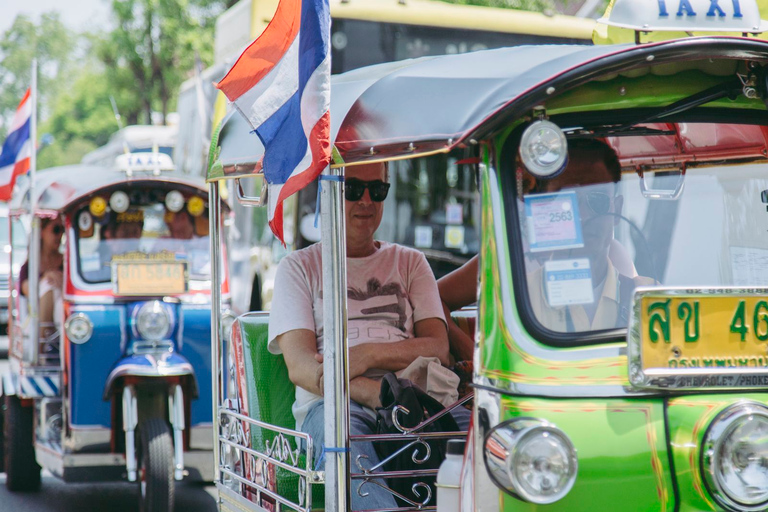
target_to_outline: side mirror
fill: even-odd
[[[315,214],[307,214],[301,218],[299,228],[302,237],[306,240],[313,243],[319,242],[321,239],[321,230],[318,221],[318,227],[315,227]]]

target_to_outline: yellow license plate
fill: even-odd
[[[724,293],[708,295],[664,295],[650,294],[641,296],[639,330],[642,371],[655,370],[745,370],[768,369],[768,296],[743,294],[728,295]]]
[[[114,274],[115,286],[115,292],[119,295],[138,295],[143,296],[177,294],[187,292],[187,274],[185,262],[121,262],[115,264]]]

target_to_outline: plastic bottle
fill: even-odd
[[[436,503],[438,512],[458,512],[460,500],[460,478],[465,446],[465,440],[449,440],[447,444],[447,452],[445,460],[441,464],[438,471],[436,483],[437,489],[437,499]]]

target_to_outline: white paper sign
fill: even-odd
[[[768,250],[759,248],[739,247],[730,247],[731,265],[734,286],[768,286]]]
[[[576,193],[571,191],[554,193],[530,195],[525,197],[525,213],[528,226],[529,246],[531,252],[558,250],[583,247],[584,243],[581,230],[581,224],[578,207],[578,199]]]
[[[553,307],[581,304],[588,304],[594,302],[590,263],[587,258],[552,261],[545,262],[544,275],[548,304]]]
[[[431,226],[415,226],[415,238],[414,243],[416,247],[421,248],[432,248],[432,243],[433,231]]]

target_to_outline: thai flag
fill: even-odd
[[[266,148],[261,164],[269,187],[269,224],[276,236],[283,242],[282,209],[283,201],[315,179],[330,162],[330,13],[328,0],[280,0],[274,17],[263,33],[245,50],[225,77],[216,85],[249,121]]]
[[[32,105],[30,99],[30,91],[28,88],[15,113],[9,134],[0,151],[0,201],[10,201],[15,181],[17,176],[29,171],[33,145],[30,137]]]

